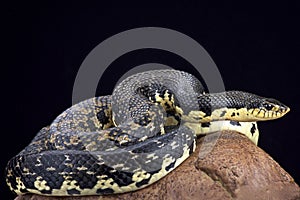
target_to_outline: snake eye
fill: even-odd
[[[263,106],[265,109],[269,111],[273,109],[274,106],[272,104],[268,103],[264,103]]]

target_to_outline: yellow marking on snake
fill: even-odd
[[[79,171],[83,170],[87,170],[89,168],[82,166],[81,167],[77,167],[77,168]]]
[[[26,189],[25,185],[24,184],[19,177],[16,178],[17,188],[16,193],[18,194],[22,194],[21,190]]]
[[[48,191],[46,190],[51,190],[51,188],[47,185],[47,181],[43,180],[43,177],[39,176],[38,176],[35,181],[34,184],[35,187],[41,189],[39,190],[44,190]]]
[[[257,145],[259,136],[259,131],[256,122],[239,122],[239,126],[237,125],[235,126],[230,123],[232,122],[227,120],[225,121],[218,121],[210,122],[210,123],[209,127],[202,127],[201,124],[197,123],[186,122],[184,125],[188,127],[194,131],[196,135],[205,135],[213,133],[219,131],[229,130],[236,131],[247,136],[253,143]],[[254,130],[250,130],[254,128],[252,127],[256,128]]]

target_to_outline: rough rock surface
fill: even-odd
[[[244,200],[251,199],[300,199],[300,189],[291,176],[276,162],[266,153],[261,149],[253,144],[248,138],[236,132],[224,131],[222,134],[218,133],[202,138],[198,139],[196,152],[181,165],[163,179],[146,188],[135,192],[118,195],[104,196],[70,197],[47,197],[36,195],[31,195],[19,196],[14,200],[53,200],[57,199],[66,200],[76,199],[95,200],[103,199],[108,200],[143,199],[214,199],[212,200],[221,199],[240,199]]]

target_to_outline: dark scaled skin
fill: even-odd
[[[204,94],[202,84],[193,76],[184,72],[173,70],[158,70],[145,72],[131,76],[118,85],[111,96],[96,97],[76,104],[59,115],[49,126],[42,129],[28,146],[16,156],[9,161],[6,170],[6,181],[12,191],[18,194],[31,193],[62,196],[75,195],[99,195],[132,191],[148,186],[166,175],[186,159],[195,150],[195,131],[185,126],[185,122],[191,119],[207,127],[211,126],[209,122],[215,120],[222,120],[224,117],[238,119],[233,125],[237,126],[239,120],[256,115],[255,120],[266,117],[270,119],[282,116],[288,112],[289,108],[275,100],[263,98],[249,93],[234,91],[215,94]],[[174,119],[175,125],[166,123],[166,117]],[[194,111],[199,115],[193,116]]]

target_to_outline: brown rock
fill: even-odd
[[[199,139],[196,151],[181,165],[163,179],[141,190],[134,192],[116,195],[106,196],[68,197],[47,197],[36,195],[17,196],[16,200],[50,200],[59,199],[68,200],[75,199],[98,200],[149,199],[214,199],[212,200],[220,199],[224,200],[229,199],[240,199],[244,200],[251,199],[300,199],[300,189],[291,176],[275,161],[266,153],[261,149],[255,145],[246,137],[236,132],[228,131],[224,131],[222,134],[218,133]]]

